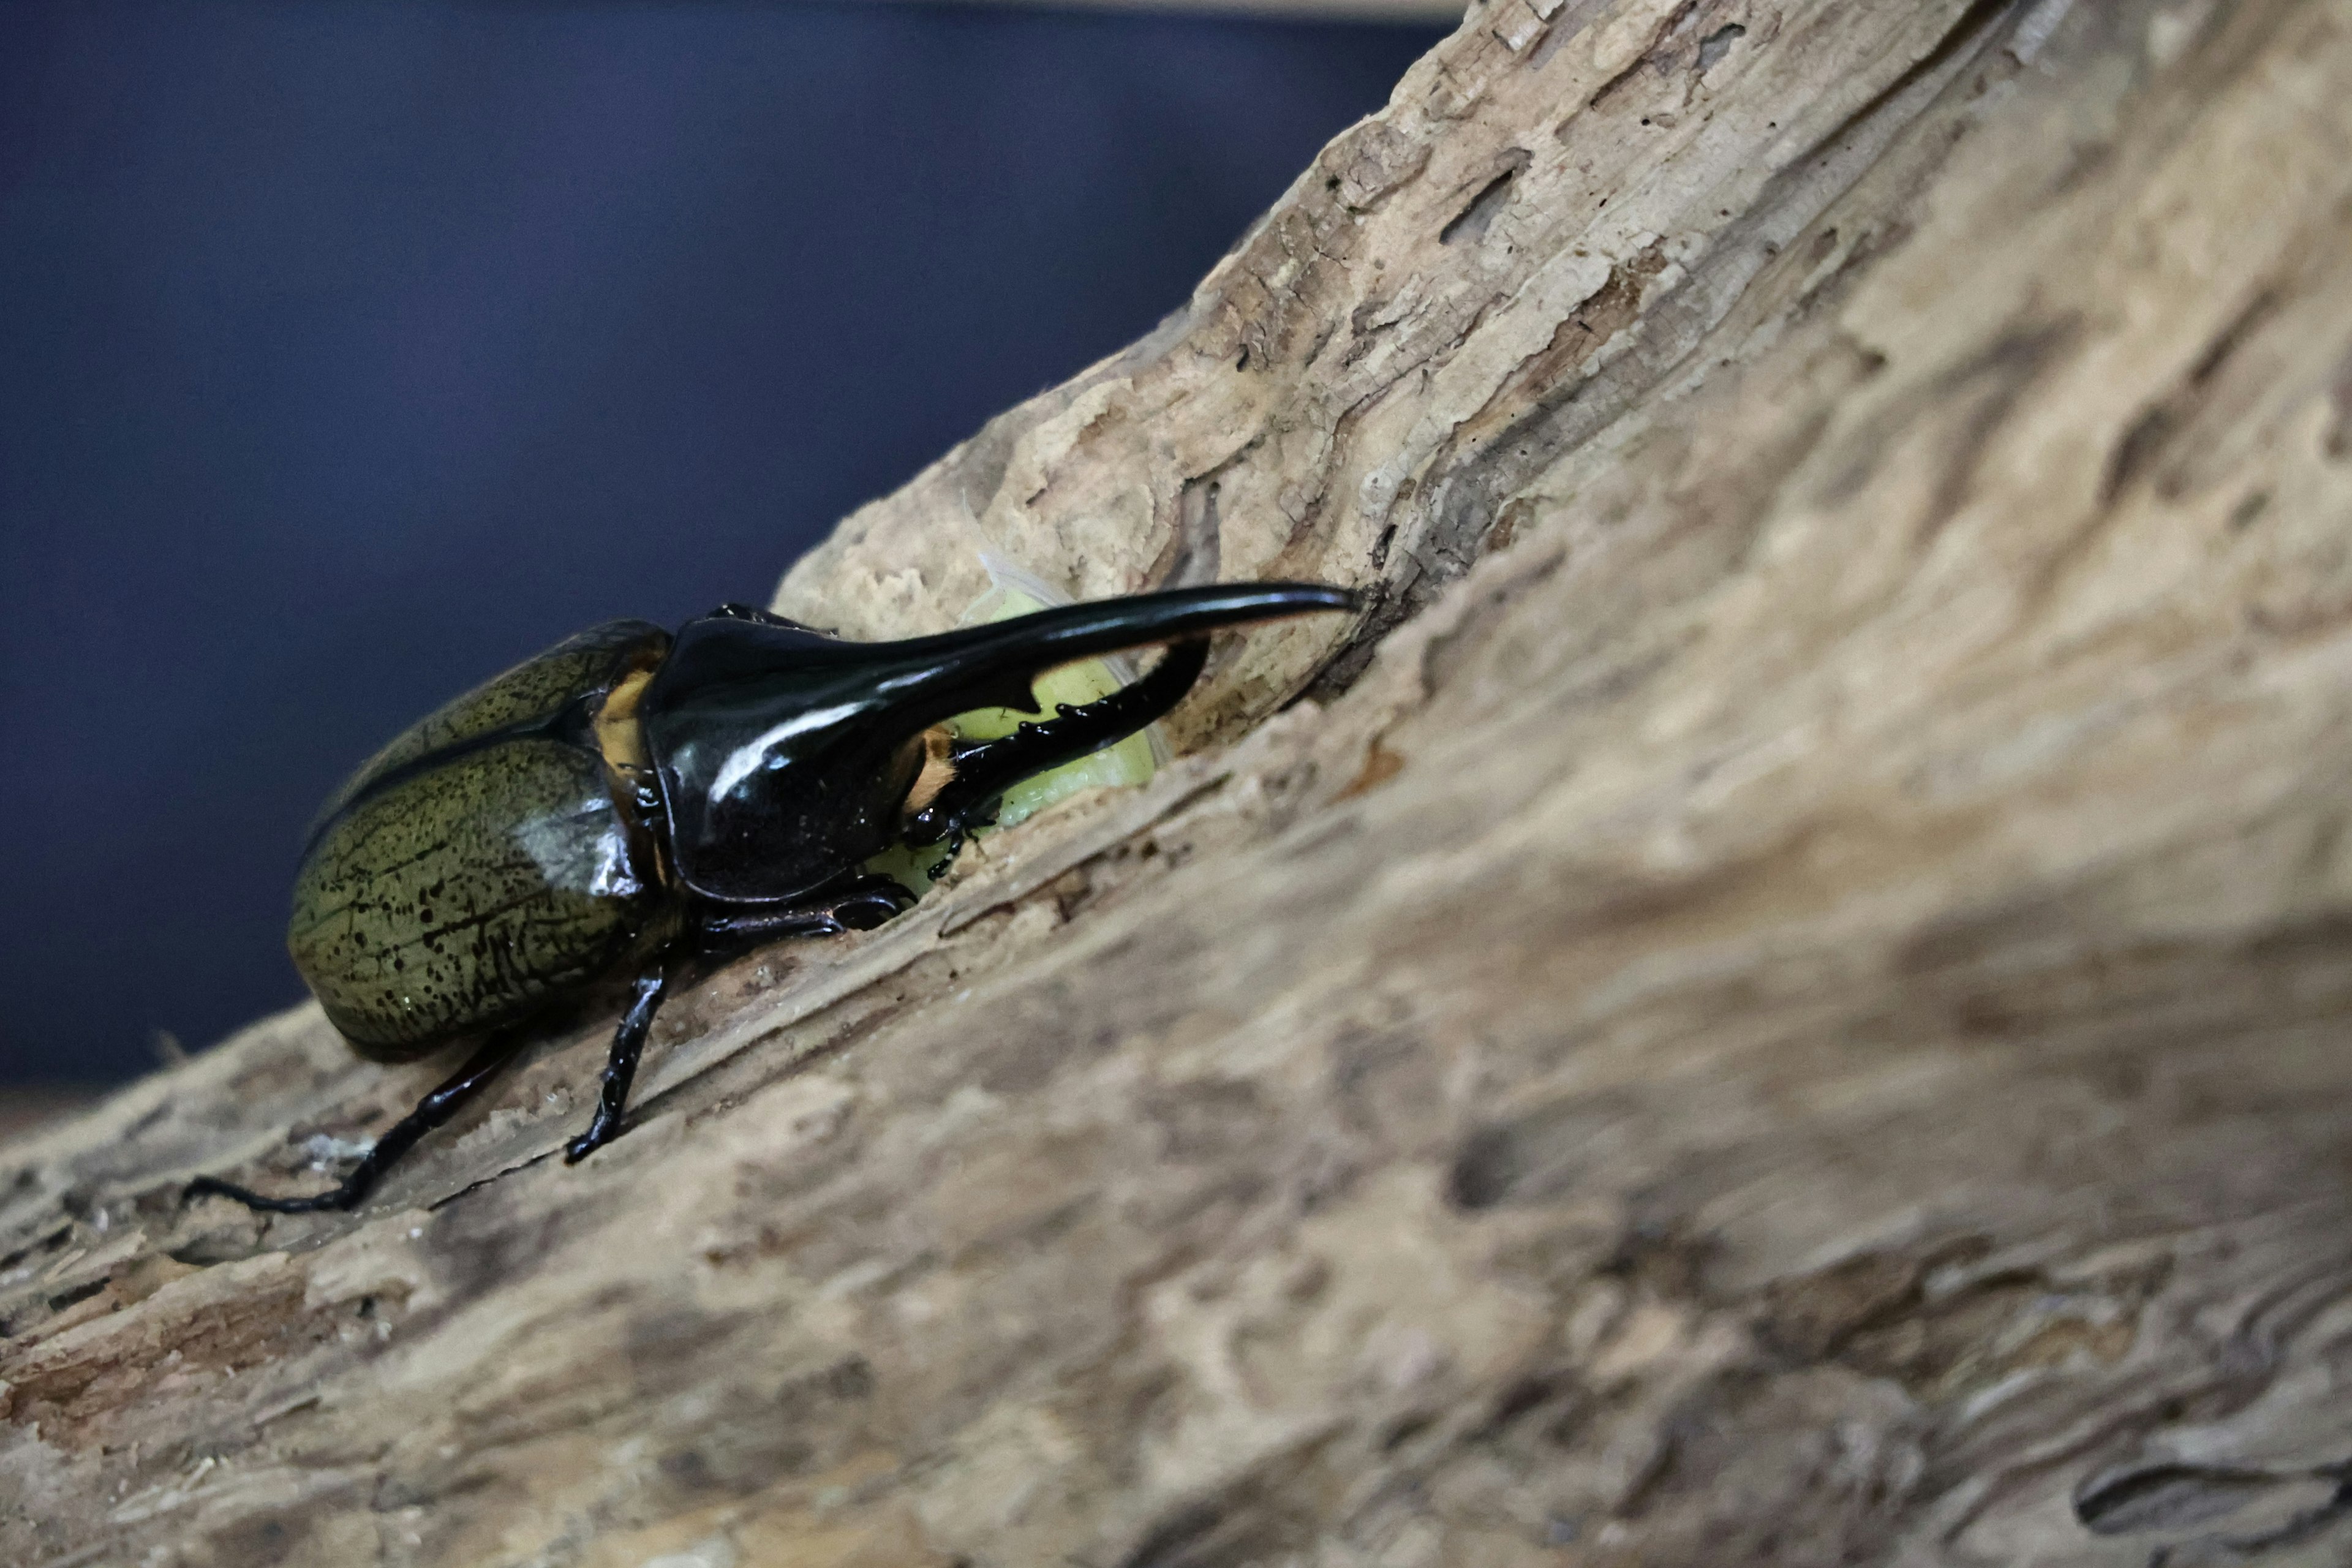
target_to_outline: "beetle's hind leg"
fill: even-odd
[[[383,1134],[338,1186],[325,1193],[299,1198],[272,1198],[215,1177],[200,1176],[188,1183],[183,1201],[208,1194],[228,1197],[257,1210],[277,1213],[299,1213],[352,1209],[369,1194],[387,1169],[428,1132],[446,1122],[488,1086],[518,1052],[523,1037],[509,1031],[492,1038],[474,1054],[457,1073],[432,1090],[409,1113]]]

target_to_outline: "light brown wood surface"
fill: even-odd
[[[1320,576],[1372,589],[1376,615],[1229,646],[1174,731],[1190,754],[1140,792],[1076,801],[989,841],[909,916],[861,938],[777,947],[724,971],[663,1015],[630,1135],[575,1170],[550,1156],[586,1116],[609,1016],[562,1034],[353,1216],[261,1219],[177,1191],[197,1171],[309,1186],[310,1139],[364,1139],[440,1071],[366,1067],[298,1009],[0,1154],[0,1561],[37,1564],[1040,1565],[2326,1564],[2352,1560],[2352,6],[2339,1],[1490,0],[1319,161],[1150,339],[997,420],[792,572],[779,605],[863,637],[940,626],[979,593],[990,549],[1081,598],[1209,577]]]

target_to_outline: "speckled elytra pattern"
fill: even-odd
[[[519,1021],[557,994],[610,969],[645,932],[656,908],[651,873],[614,799],[604,760],[585,744],[530,732],[585,692],[593,696],[667,645],[667,635],[646,623],[620,621],[588,631],[436,710],[383,748],[338,795],[296,878],[289,951],[331,1021],[365,1056],[403,1060],[428,1054],[455,1037]]]
[[[368,1055],[397,1059],[424,1054],[459,1034],[519,1019],[558,994],[611,968],[646,923],[652,902],[596,755],[551,740],[518,740],[472,752],[362,801],[315,846],[298,877],[289,949],[336,1027]]]

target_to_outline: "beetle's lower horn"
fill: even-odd
[[[1150,674],[1109,695],[1081,706],[1059,705],[1056,718],[1020,724],[1012,734],[994,741],[961,745],[952,754],[953,775],[908,816],[904,836],[908,844],[919,847],[938,843],[988,816],[992,803],[1018,783],[1117,743],[1167,713],[1187,694],[1206,664],[1207,638],[1194,637],[1173,643]]]

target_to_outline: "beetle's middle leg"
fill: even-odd
[[[915,897],[891,877],[858,874],[833,882],[804,902],[773,908],[718,906],[694,923],[695,955],[706,961],[722,960],[770,940],[787,936],[835,934],[846,931],[870,929],[908,906]],[[676,959],[664,954],[636,980],[634,1000],[616,1029],[603,1077],[598,1108],[588,1130],[565,1146],[565,1162],[575,1164],[623,1131],[627,1099],[652,1021],[676,973]]]
[[[353,1209],[372,1191],[386,1169],[433,1130],[446,1123],[488,1085],[517,1053],[525,1037],[511,1030],[500,1033],[475,1052],[457,1073],[428,1093],[413,1110],[382,1135],[339,1185],[325,1193],[299,1198],[271,1198],[213,1176],[199,1176],[189,1183],[183,1200],[210,1193],[229,1197],[253,1209],[276,1213],[296,1213]]]
[[[702,958],[721,962],[753,947],[785,937],[830,935],[873,929],[915,903],[916,896],[892,877],[869,873],[855,873],[834,879],[800,900],[786,904],[716,904],[692,922]]]
[[[626,1100],[650,1026],[671,979],[671,963],[666,956],[657,958],[636,981],[633,1001],[618,1024],[604,1071],[597,1110],[588,1129],[564,1147],[565,1163],[576,1163],[619,1134],[626,1108]]]

